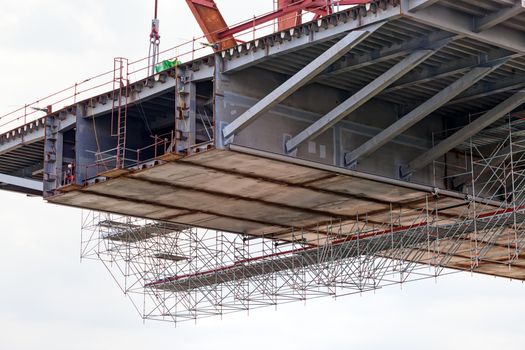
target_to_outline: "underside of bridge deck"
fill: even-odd
[[[156,222],[148,225],[112,226],[112,220],[92,220],[93,233],[107,230],[100,240],[125,246],[152,239],[173,239],[172,251],[147,252],[148,256],[182,266],[201,244],[200,235],[203,231],[226,232],[240,239],[221,236],[234,253],[227,255],[224,248],[211,248],[214,263],[177,268],[150,276],[143,288],[170,292],[209,291],[212,286],[237,282],[242,276],[251,283],[264,276],[286,279],[280,273],[298,268],[306,274],[315,266],[320,275],[328,265],[337,276],[332,280],[304,279],[320,288],[351,284],[358,291],[379,288],[366,279],[388,258],[390,272],[403,279],[406,271],[395,263],[431,266],[435,269],[450,268],[525,280],[524,246],[525,232],[525,121],[525,2],[510,0],[377,0],[366,6],[350,8],[277,32],[185,62],[146,78],[131,82],[125,76],[114,76],[121,87],[77,102],[41,116],[0,135],[0,188],[31,194],[41,193],[48,202]],[[237,253],[237,249],[246,249],[252,240],[271,247],[271,254],[264,249],[257,254]],[[188,243],[188,252],[174,252],[184,234]],[[155,236],[148,230],[156,225],[165,225]],[[348,281],[349,276],[361,278],[356,286]],[[124,239],[137,230],[142,232],[138,237]]]

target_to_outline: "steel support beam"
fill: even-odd
[[[496,26],[479,33],[473,31],[473,25],[475,18],[471,15],[465,14],[439,5],[438,3],[430,8],[416,8],[415,3],[428,4],[431,0],[401,0],[401,12],[407,17],[424,24],[447,31],[462,35],[498,47],[504,48],[511,51],[525,54],[525,35],[517,30],[501,26]]]
[[[225,140],[237,134],[266,112],[284,100],[289,96],[306,84],[316,76],[365,39],[382,25],[374,25],[367,29],[351,32],[318,57],[273,91],[224,128],[222,132]]]
[[[346,100],[286,143],[286,152],[290,153],[296,149],[301,143],[313,139],[327,130],[371,99],[399,78],[434,54],[436,50],[420,50],[413,53],[401,61]]]
[[[507,50],[501,49],[495,49],[479,55],[473,56],[468,56],[464,58],[447,63],[437,67],[432,66],[426,67],[415,72],[410,72],[390,87],[384,90],[381,94],[386,94],[403,89],[410,86],[423,83],[457,74],[464,73],[473,68],[483,64],[488,64],[503,59],[512,59],[520,56],[520,54],[513,54]]]
[[[40,181],[24,178],[2,174],[0,174],[0,185],[3,184],[14,186],[35,191],[43,192],[43,183]]]
[[[525,75],[514,75],[512,76],[504,77],[492,82],[481,82],[463,92],[451,101],[447,102],[444,106],[452,106],[475,100],[488,96],[510,91],[511,92],[515,92],[521,89],[525,88]],[[411,103],[406,103],[407,108],[415,108],[415,106]]]
[[[439,48],[452,41],[460,39],[463,36],[449,33],[445,31],[438,30],[422,38],[416,38],[400,43],[395,43],[389,46],[369,52],[342,59],[330,66],[326,71],[319,75],[318,79],[328,78],[372,65],[408,55],[414,51],[424,48]]]
[[[494,82],[481,83],[467,90],[463,93],[453,100],[446,104],[447,106],[452,105],[459,104],[477,99],[484,97],[508,91],[515,90],[523,89],[525,85],[525,75],[514,75],[506,78],[502,78]]]
[[[407,176],[414,172],[423,168],[432,162],[457,146],[466,140],[484,129],[505,115],[511,112],[525,102],[525,91],[520,91],[510,97],[486,113],[441,142],[437,146],[422,154],[413,160],[405,167],[400,170],[403,177]]]
[[[281,118],[296,120],[305,123],[308,125],[313,123],[325,114],[316,113],[280,104],[272,109],[272,114]],[[352,135],[358,135],[370,138],[374,136],[383,129],[349,120],[347,118],[340,121],[336,126],[341,128],[341,130]],[[404,135],[401,135],[392,141],[397,145],[403,145],[418,149],[423,152],[429,149],[429,144],[427,139],[422,135],[417,137]],[[239,108],[249,108],[257,102],[256,98],[229,92],[224,93],[224,102],[228,104],[233,104]],[[342,159],[342,155],[341,157],[336,159]],[[336,137],[339,135],[336,132]]]
[[[440,0],[409,0],[409,6],[410,4],[409,11],[412,12],[416,12],[420,10],[422,10],[438,2]]]
[[[480,19],[477,19],[475,23],[475,32],[481,32],[491,28],[507,20],[520,14],[521,13],[525,12],[525,0],[517,0],[512,7],[503,9],[494,13],[488,15]]]
[[[44,140],[44,132],[45,130],[43,126],[35,127],[35,128],[24,133],[19,133],[12,137],[4,143],[0,143],[0,155],[6,154],[12,151],[20,148],[27,145],[40,141]],[[60,123],[60,131],[64,131],[74,127],[76,121],[76,117],[68,112]],[[22,129],[35,122],[31,122],[27,124],[16,129]]]
[[[240,45],[234,50],[233,48],[229,50],[232,54],[226,51],[221,52],[223,60],[223,68],[220,73],[231,73],[245,69],[256,65],[266,60],[271,59],[297,51],[313,45],[319,44],[330,40],[334,40],[348,32],[356,30],[361,30],[364,26],[377,24],[381,22],[395,19],[400,16],[400,6],[390,6],[385,10],[379,11],[373,16],[359,17],[358,20],[341,21],[335,27],[331,24],[325,26],[329,18],[321,19],[317,22],[304,25],[309,27],[307,32],[299,37],[295,37],[291,40],[282,39],[286,32],[276,33],[264,38],[258,39],[253,43],[248,43]],[[302,31],[296,30],[298,36]],[[236,50],[240,55],[235,54]]]
[[[510,6],[514,4],[515,0],[493,0],[493,1],[498,3],[499,4],[503,5]]]
[[[351,165],[361,158],[369,155],[396,137],[401,134],[446,103],[496,69],[502,64],[486,67],[476,67],[459,79],[407,114],[374,137],[353,151],[345,155],[345,161],[346,165]]]

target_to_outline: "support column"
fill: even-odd
[[[176,100],[177,107],[176,116],[176,143],[177,147],[176,151],[179,153],[187,152],[195,143],[196,131],[196,85],[192,78],[192,73],[188,74],[185,69],[184,71],[179,71],[179,75],[176,77],[177,81],[176,86],[177,91]]]
[[[213,84],[213,113],[214,135],[215,148],[224,148],[225,144],[222,136],[222,132],[223,128],[227,125],[226,122],[222,121],[222,115],[220,106],[224,104],[224,81],[228,79],[227,75],[223,74],[224,67],[224,63],[223,59],[220,54],[215,54],[215,61],[214,59],[215,66]]]
[[[75,112],[76,116],[75,150],[75,182],[82,185],[83,181],[96,175],[97,171],[96,167],[91,166],[97,161],[94,152],[98,152],[102,151],[99,147],[100,139],[95,118],[86,118],[84,106],[81,104],[77,104]],[[111,124],[109,124],[109,135],[111,135]]]
[[[498,64],[487,67],[476,67],[459,79],[407,114],[374,137],[353,151],[345,155],[345,161],[346,165],[351,166],[361,158],[368,156],[393,139],[404,132],[430,114],[452,99],[501,66],[502,62],[498,62]]]
[[[60,172],[62,167],[61,164],[62,143],[63,139],[62,134],[59,132],[60,120],[52,114],[45,117],[45,129],[44,152],[43,195],[46,197],[53,195],[55,190],[61,185],[61,176]]]

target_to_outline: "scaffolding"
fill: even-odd
[[[525,123],[520,117],[509,115],[506,119],[472,138],[456,149],[461,159],[456,166],[446,165],[451,169],[435,182],[454,181],[462,183],[457,189],[466,195],[464,203],[453,208],[454,215],[439,200],[439,190],[427,195],[425,203],[416,208],[390,208],[389,222],[382,224],[369,220],[365,212],[351,225],[334,222],[319,224],[317,230],[290,227],[286,240],[268,236],[250,236],[92,211],[83,212],[81,257],[101,260],[144,319],[179,322],[321,297],[334,297],[377,290],[386,286],[435,277],[460,270],[525,279],[525,268],[520,261],[524,239],[525,207],[524,187],[525,175]],[[434,162],[434,170],[446,163]],[[444,174],[436,169],[433,174]]]

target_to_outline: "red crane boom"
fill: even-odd
[[[271,12],[232,27],[228,27],[214,0],[186,0],[187,3],[210,44],[218,51],[232,47],[237,45],[234,35],[256,26],[278,19],[278,29],[283,30],[294,27],[302,23],[301,16],[303,12],[311,12],[315,14],[315,18],[328,15],[332,13],[332,9],[333,1],[321,0],[278,0],[278,8]],[[372,0],[341,0],[336,3],[340,5],[361,5],[370,3]]]

